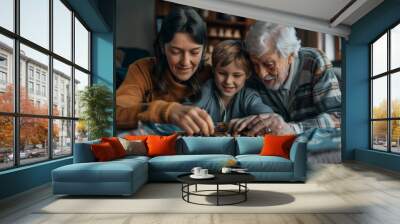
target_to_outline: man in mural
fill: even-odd
[[[257,90],[260,94],[265,104],[270,105],[275,113],[248,117],[231,122],[231,127],[236,133],[248,129],[248,135],[260,135],[271,132],[275,134],[299,134],[319,128],[340,128],[341,116],[341,94],[338,77],[335,73],[330,62],[323,52],[313,48],[301,48],[300,43],[296,36],[295,28],[266,22],[256,22],[251,28],[246,38],[246,46],[253,64],[256,76],[249,82],[249,86]]]

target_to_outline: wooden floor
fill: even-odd
[[[308,183],[318,183],[347,201],[362,201],[368,205],[363,209],[361,213],[353,214],[242,214],[129,214],[37,214],[33,213],[37,208],[54,200],[49,185],[43,186],[22,194],[0,201],[0,223],[10,224],[15,223],[40,224],[61,223],[82,223],[87,224],[91,223],[118,224],[181,224],[218,224],[222,223],[235,224],[244,223],[242,224],[265,223],[271,224],[278,223],[302,223],[306,224],[321,223],[359,223],[400,224],[400,174],[391,172],[357,163],[345,163],[343,164],[335,164],[313,165],[310,169],[308,176]]]

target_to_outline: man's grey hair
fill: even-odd
[[[251,54],[255,55],[259,57],[271,50],[276,50],[281,56],[287,58],[292,52],[294,56],[296,56],[301,46],[301,42],[296,36],[296,32],[294,28],[282,25],[279,25],[274,23],[257,21],[250,29],[247,35],[245,40],[247,51]],[[275,49],[268,49],[269,46],[275,46]]]

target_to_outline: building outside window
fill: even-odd
[[[52,103],[57,103],[58,101],[58,89],[55,89],[54,92],[54,102]]]
[[[36,80],[39,81],[40,81],[40,70],[37,69],[36,72]]]
[[[7,73],[3,71],[0,70],[0,85],[4,86],[4,88],[7,84]]]
[[[34,70],[32,66],[29,66],[28,75],[29,75],[29,79],[33,80],[34,78]]]
[[[46,86],[42,85],[42,96],[44,96],[45,98],[46,94]]]
[[[0,68],[6,68],[7,66],[7,56],[3,54],[0,54]]]
[[[41,92],[40,91],[40,84],[36,84],[36,95],[38,95],[39,96]]]
[[[0,84],[6,85],[7,83],[7,75],[4,71],[0,71]]]
[[[7,83],[7,56],[3,54],[0,54],[0,88],[4,90],[5,90]]]
[[[46,83],[46,76],[48,76],[44,73],[43,72],[41,76],[42,78],[42,83]]]
[[[34,85],[32,81],[29,81],[28,84],[28,93],[30,94],[34,94]]]

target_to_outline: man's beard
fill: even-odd
[[[284,84],[288,78],[290,74],[289,75],[290,70],[290,66],[277,74],[272,75],[268,75],[266,76],[274,79],[271,79],[270,83],[265,83],[269,81],[265,78],[264,78],[261,80],[263,83],[266,89],[273,91],[276,91],[280,89]],[[278,74],[286,74],[286,76],[282,81],[281,77],[283,76]]]

